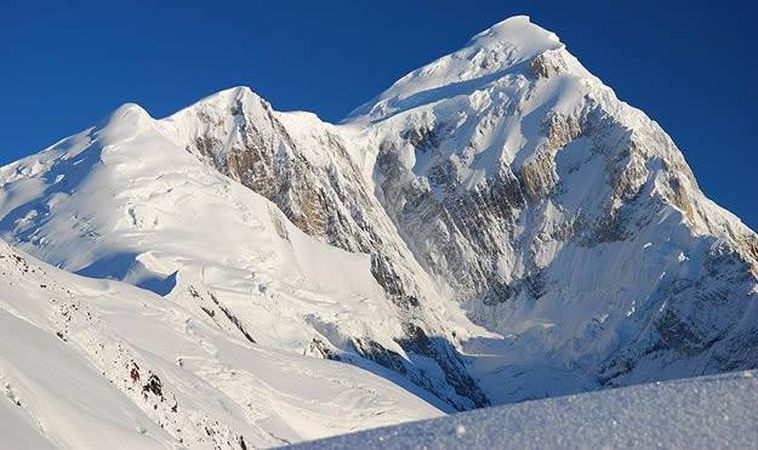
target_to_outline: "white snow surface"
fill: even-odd
[[[190,304],[188,298],[170,299],[119,282],[88,279],[59,270],[0,243],[0,388],[4,394],[0,402],[1,426],[10,430],[2,435],[4,448],[121,448],[240,448],[243,441],[250,448],[268,447],[441,414],[437,409],[391,382],[354,366],[305,356],[249,342],[223,331],[213,319]],[[153,375],[161,386],[159,393],[146,388]]]
[[[410,109],[422,104],[445,98],[450,98],[480,87],[499,78],[508,70],[546,51],[563,47],[556,35],[532,23],[528,16],[514,16],[503,21],[476,35],[462,48],[404,76],[378,97],[355,110],[348,121],[361,119],[362,115],[367,114],[370,120],[379,120],[397,112]]]
[[[758,395],[758,372],[748,371],[725,375],[656,383],[483,409],[442,418],[373,430],[292,446],[293,449],[453,449],[534,449],[557,448],[567,449],[612,448],[755,448],[758,437],[758,412],[755,407]]]

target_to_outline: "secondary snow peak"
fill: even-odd
[[[93,136],[97,136],[99,141],[105,145],[113,144],[127,139],[131,139],[142,131],[152,129],[154,120],[145,109],[135,103],[125,103],[116,109],[103,120],[100,123],[95,129]]]
[[[116,123],[135,123],[142,122],[146,120],[153,120],[147,111],[139,105],[131,102],[127,102],[117,108],[109,115],[105,121],[108,125]]]
[[[225,89],[210,95],[183,109],[168,117],[169,120],[179,120],[183,117],[194,114],[201,109],[228,109],[233,108],[235,104],[241,105],[260,102],[264,100],[254,92],[250,87],[244,86],[237,86]]]

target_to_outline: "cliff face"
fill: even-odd
[[[358,365],[432,394],[450,407],[463,409],[640,382],[758,367],[758,236],[703,195],[676,145],[655,122],[620,100],[572,56],[556,36],[517,16],[476,35],[466,46],[407,75],[339,125],[326,124],[310,113],[280,113],[246,87],[223,91],[160,121],[134,106],[117,112],[110,122],[66,140],[36,156],[2,169],[0,179],[6,193],[0,201],[0,228],[5,238],[46,261],[89,275],[116,278],[172,296],[182,294],[230,333],[289,351]],[[71,241],[88,251],[72,255]]]

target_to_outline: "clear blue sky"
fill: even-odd
[[[55,141],[91,125],[123,102],[135,101],[159,118],[217,90],[247,84],[281,110],[299,109],[313,111],[334,122],[409,71],[462,45],[474,34],[513,14],[527,14],[537,23],[557,33],[573,53],[624,100],[646,111],[666,129],[680,146],[706,194],[735,213],[754,229],[758,228],[757,182],[758,164],[758,73],[756,63],[758,7],[754,1],[623,1],[393,0],[371,1],[154,1],[156,2],[4,1],[0,18],[0,165],[37,151]]]

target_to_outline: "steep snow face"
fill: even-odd
[[[173,448],[179,446],[206,448],[260,448],[439,415],[439,410],[393,383],[354,366],[305,356],[250,342],[243,336],[225,331],[223,313],[217,309],[200,310],[189,293],[166,298],[119,282],[92,280],[61,271],[0,243],[0,388],[3,394],[0,404],[0,426],[3,430],[3,445],[12,448],[124,448]]]
[[[360,448],[367,449],[419,449],[423,448],[446,449],[532,449],[555,448],[577,449],[598,448],[749,448],[754,446],[758,435],[758,428],[754,426],[758,418],[754,405],[758,397],[758,375],[754,370],[726,375],[644,385],[560,398],[526,402],[520,404],[480,410],[432,420],[341,436],[325,440],[305,443],[291,448],[328,450]]]
[[[462,304],[473,321],[502,335],[504,339],[470,339],[464,348],[478,356],[472,370],[481,380],[491,401],[505,402],[644,381],[758,366],[758,261],[758,237],[737,219],[705,198],[677,147],[665,133],[643,113],[618,100],[612,91],[587,72],[553,35],[520,17],[508,20],[475,37],[465,48],[410,73],[346,121],[349,129],[363,128],[358,144],[374,163],[367,175],[373,178],[379,199],[421,265],[435,278],[439,290]]]

